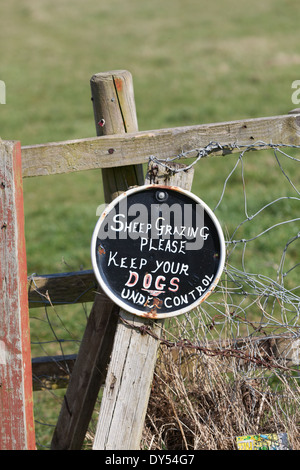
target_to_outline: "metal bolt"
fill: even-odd
[[[109,147],[108,152],[109,154],[113,154],[115,150],[116,149],[110,148]]]
[[[158,190],[156,193],[156,199],[161,202],[167,201],[168,197],[168,193],[167,192],[162,190]]]

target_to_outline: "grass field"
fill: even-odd
[[[193,0],[143,3],[135,0],[124,1],[114,0],[105,5],[101,2],[28,0],[22,3],[12,0],[0,6],[1,27],[0,31],[1,49],[0,79],[6,82],[6,104],[0,107],[0,136],[4,139],[20,140],[22,145],[94,136],[95,130],[90,96],[89,79],[94,73],[125,68],[133,74],[138,118],[140,130],[213,122],[271,115],[284,114],[295,106],[291,101],[291,83],[298,78],[300,58],[298,49],[297,6],[295,1],[279,1],[252,2],[251,7],[244,1],[231,0],[206,3]],[[66,271],[66,263],[72,269],[87,268],[89,264],[89,241],[95,222],[95,208],[102,202],[101,178],[97,172],[24,180],[28,260],[28,272]],[[202,171],[197,167],[194,190],[209,203],[219,189],[216,184],[230,163],[224,165],[221,170],[219,161],[205,171],[206,178],[201,178]],[[260,179],[268,177],[269,169],[260,165]]]
[[[172,0],[144,2],[136,0],[112,0],[108,2],[85,0],[11,0],[0,5],[0,79],[6,83],[6,105],[0,105],[0,135],[2,139],[20,140],[22,145],[88,137],[96,135],[90,93],[89,80],[94,73],[127,68],[133,75],[139,130],[145,130],[284,114],[297,106],[291,102],[293,80],[299,79],[299,4],[294,0],[271,0],[259,1],[231,0],[207,2],[203,0]],[[24,180],[28,273],[47,273],[91,269],[90,242],[96,220],[96,207],[103,202],[101,171],[89,171],[84,173],[28,179]],[[283,176],[270,151],[245,157],[245,169],[249,213],[253,213],[268,201],[276,198],[279,190],[288,196],[292,194],[291,187]],[[202,160],[196,167],[193,191],[213,208],[218,202],[226,176],[234,166],[237,158]],[[266,270],[268,275],[275,275],[287,235],[280,233],[257,242],[255,259],[252,253],[249,258],[249,270]],[[230,232],[245,216],[241,175],[239,169],[233,176],[218,215],[226,232]],[[296,204],[283,202],[273,207],[261,220],[261,229],[274,223],[275,217],[292,218],[296,210]],[[284,161],[285,167],[299,188],[300,172],[295,170],[295,163]],[[71,313],[65,320],[71,327],[77,321]],[[292,252],[292,264],[296,264],[298,253]],[[280,253],[275,255],[279,243]]]

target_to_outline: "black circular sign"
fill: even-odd
[[[225,241],[220,225],[214,214],[204,202],[193,194],[180,188],[157,185],[148,185],[130,189],[114,200],[106,209],[97,222],[92,239],[91,254],[93,267],[97,280],[104,291],[114,302],[127,311],[143,317],[154,318],[163,318],[181,314],[191,310],[201,303],[214,289],[223,270],[225,257]]]

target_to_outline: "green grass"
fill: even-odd
[[[296,0],[271,0],[247,2],[243,0],[234,0],[207,2],[196,0],[172,0],[144,2],[136,0],[112,0],[108,2],[53,0],[11,0],[0,5],[0,79],[6,82],[6,105],[0,105],[0,136],[4,139],[20,140],[22,145],[89,137],[96,135],[89,82],[94,73],[127,68],[133,75],[139,130],[145,130],[284,114],[296,107],[291,101],[291,83],[299,77],[299,30]],[[89,171],[77,174],[25,179],[24,184],[28,273],[46,273],[90,269],[90,241],[96,221],[96,207],[103,202],[101,171]],[[292,193],[271,152],[249,153],[245,158],[245,173],[249,216],[279,195]],[[236,156],[203,160],[196,167],[193,190],[213,209],[221,194],[225,178],[236,162]],[[284,244],[299,230],[296,226],[290,234],[281,229],[258,240],[246,263],[251,272],[264,271],[275,278]],[[241,171],[239,166],[231,179],[217,213],[225,232],[230,233],[245,217]],[[249,237],[278,220],[297,216],[296,203],[285,201],[272,206],[258,219],[254,233],[251,224],[245,224],[237,234],[240,238]],[[285,167],[299,188],[299,169],[294,162],[284,161]],[[83,313],[73,308],[64,318],[71,328]],[[287,269],[297,263],[298,252],[292,246],[287,261]],[[39,322],[33,322],[33,334],[44,335]]]
[[[89,85],[90,77],[97,72],[126,68],[133,74],[139,126],[141,130],[203,123],[286,113],[295,106],[291,103],[291,82],[298,78],[299,55],[298,50],[298,24],[293,9],[296,3],[291,1],[284,5],[279,1],[253,2],[251,7],[244,1],[211,2],[207,5],[196,0],[159,2],[155,0],[147,4],[133,0],[123,2],[115,0],[107,4],[76,0],[71,3],[67,1],[31,0],[21,4],[15,0],[11,0],[0,7],[1,27],[0,33],[1,49],[0,78],[6,82],[7,104],[0,107],[0,136],[4,139],[20,140],[22,145],[94,136],[95,132]],[[89,241],[95,222],[95,207],[102,202],[101,178],[93,172],[80,174],[24,180],[28,272],[50,272],[65,269],[64,261],[74,269],[89,267]],[[196,172],[194,191],[202,195],[208,204],[213,204],[223,180],[224,173],[231,164],[230,159],[223,164],[218,160],[205,166],[205,179],[199,165]],[[260,165],[260,172],[255,168],[253,174],[254,178],[266,179],[269,170]],[[207,170],[212,175],[213,183],[208,184]]]

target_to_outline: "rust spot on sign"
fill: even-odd
[[[140,315],[141,316],[145,318],[155,319],[159,318],[158,317],[157,313],[155,309],[150,310],[149,312],[145,312]]]
[[[163,303],[163,301],[158,298],[153,298],[153,305],[149,312],[146,312],[142,315],[145,317],[153,318],[157,318],[157,309],[161,309],[161,307]],[[147,300],[144,306],[147,306],[148,304],[148,300]]]
[[[100,244],[98,248],[98,251],[99,255],[104,255],[105,254],[105,250],[103,246]]]

